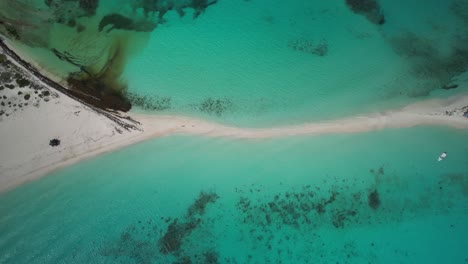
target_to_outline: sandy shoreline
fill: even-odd
[[[52,100],[40,103],[40,105],[24,107],[6,117],[0,116],[0,167],[0,191],[5,191],[26,182],[48,174],[55,170],[78,162],[82,160],[156,137],[178,134],[214,137],[229,137],[241,139],[264,139],[291,136],[332,134],[333,133],[357,133],[392,128],[402,128],[425,125],[436,126],[445,126],[461,129],[468,129],[468,119],[462,116],[464,111],[468,111],[468,94],[460,95],[446,99],[435,99],[416,103],[397,110],[321,122],[307,123],[299,125],[268,128],[243,128],[228,126],[198,119],[180,116],[146,115],[130,113],[130,117],[139,122],[135,124],[135,129],[124,129],[111,119],[87,105],[81,103],[58,91],[50,90],[58,95]],[[54,138],[60,139],[61,143],[58,147],[49,146],[49,141]],[[36,78],[30,76],[33,81],[41,82]]]
[[[468,129],[468,120],[460,115],[447,116],[444,112],[468,106],[468,95],[444,100],[432,100],[408,106],[396,111],[315,123],[310,123],[294,126],[255,129],[226,126],[202,120],[179,116],[170,116],[142,115],[132,114],[132,117],[140,122],[141,131],[126,131],[119,134],[116,130],[116,125],[106,118],[95,113],[69,98],[60,98],[60,103],[40,108],[39,111],[21,113],[22,117],[8,121],[4,120],[0,126],[0,134],[7,135],[8,141],[4,140],[0,141],[0,149],[15,150],[6,154],[2,151],[0,155],[2,161],[0,177],[0,191],[7,190],[26,182],[48,174],[55,170],[78,162],[82,160],[119,149],[123,147],[157,137],[179,134],[184,135],[195,135],[213,137],[229,137],[241,139],[265,139],[291,136],[331,134],[336,133],[356,133],[372,131],[390,128],[405,128],[423,125],[438,126],[445,126],[461,129]],[[53,135],[61,139],[62,143],[59,147],[48,147],[48,141]],[[47,128],[41,128],[39,123],[30,122],[32,119],[39,120],[47,120]],[[77,116],[69,111],[79,109],[84,113]],[[21,138],[28,138],[28,144],[21,144]],[[30,135],[31,128],[36,132]]]

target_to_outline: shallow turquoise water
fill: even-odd
[[[438,0],[421,1],[385,0],[378,1],[386,20],[383,25],[372,24],[364,15],[353,13],[343,0],[323,1],[279,1],[257,0],[247,1],[221,0],[205,9],[197,18],[193,18],[193,9],[185,8],[186,15],[180,18],[175,9],[164,14],[165,21],[149,32],[137,32],[133,30],[118,29],[98,31],[101,19],[108,14],[118,14],[129,18],[135,23],[157,23],[158,13],[145,17],[142,8],[131,8],[147,1],[107,1],[101,0],[94,16],[77,18],[75,23],[83,26],[83,30],[78,32],[77,27],[68,27],[55,18],[56,22],[28,32],[35,33],[45,39],[33,39],[36,46],[26,48],[43,67],[65,75],[80,68],[60,60],[49,50],[54,49],[70,54],[75,61],[98,71],[110,57],[110,50],[119,49],[122,54],[121,64],[114,65],[117,78],[127,85],[129,93],[138,98],[145,98],[144,103],[134,103],[134,111],[173,113],[190,115],[243,126],[271,126],[334,118],[398,107],[410,102],[433,96],[445,96],[454,92],[439,89],[466,68],[468,59],[467,40],[468,32],[467,3],[463,0],[442,1]],[[67,5],[62,3],[64,7],[56,9],[54,15],[67,11]],[[315,52],[318,47],[327,47],[322,54]],[[191,2],[182,0],[170,0],[175,3]],[[50,10],[42,3],[39,8]],[[465,86],[457,89],[467,91]],[[47,44],[38,45],[39,40]]]
[[[424,42],[435,46],[434,53],[444,50],[443,57],[451,53],[456,34],[466,34],[466,26],[457,19],[450,10],[451,1],[425,1],[423,8],[420,1],[380,1],[386,17],[386,23],[380,27],[370,23],[364,17],[350,12],[343,1],[276,1],[258,0],[254,1],[221,1],[209,9],[198,20],[170,18],[169,23],[158,28],[151,35],[146,48],[134,56],[124,72],[130,91],[144,95],[171,98],[172,111],[198,115],[240,125],[255,126],[266,126],[281,123],[295,123],[313,120],[332,118],[395,107],[415,100],[415,97],[428,96],[431,91],[440,88],[444,81],[439,79],[434,72],[420,76],[414,72],[416,67],[424,69],[433,63],[428,53],[428,62],[417,62],[395,51],[395,38],[403,38],[400,48],[406,51],[426,48],[406,38],[406,34],[413,33]],[[316,44],[325,43],[329,49],[324,57],[293,49],[291,43],[299,41]],[[229,102],[221,115],[199,112],[200,104],[208,98],[224,100]],[[436,24],[444,29],[435,30],[432,24]]]
[[[0,195],[0,263],[468,263],[468,207],[468,162],[467,131],[423,127],[358,134],[264,140],[241,140],[175,136],[155,139],[75,165]],[[132,5],[144,4],[152,1],[101,1],[94,16],[83,16],[73,1],[52,0],[61,4],[51,14],[43,1],[34,2],[40,10],[8,6],[16,1],[0,1],[0,19],[22,25],[17,29],[27,46],[21,46],[43,67],[63,77],[79,68],[54,56],[51,49],[70,53],[72,60],[98,72],[109,61],[118,60],[112,71],[135,98],[144,98],[144,104],[134,104],[134,111],[184,114],[242,126],[271,126],[340,117],[392,108],[430,97],[445,97],[467,91],[468,84],[453,90],[440,89],[445,83],[462,84],[467,75],[453,78],[467,67],[468,3],[464,0],[445,1],[379,0],[385,19],[384,25],[372,24],[365,16],[351,12],[343,0],[315,1],[220,0],[193,19],[193,9],[186,8],[187,15],[179,17],[174,9],[165,15],[165,21],[150,32],[106,28],[98,32],[101,19],[108,14],[124,15],[139,26],[159,20],[157,15],[145,17],[141,8],[132,9]],[[443,150],[450,154],[442,163],[435,160]],[[171,1],[181,5],[192,1]],[[120,51],[116,59],[109,54]],[[75,15],[74,21],[63,21]]]
[[[185,263],[189,259],[194,263],[467,263],[468,179],[468,149],[464,144],[468,135],[466,131],[422,127],[360,134],[266,140],[240,140],[177,136],[155,139],[69,167],[44,178],[0,195],[0,263]],[[442,163],[435,160],[442,150],[450,154]]]

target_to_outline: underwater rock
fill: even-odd
[[[346,3],[349,8],[355,13],[363,15],[371,22],[378,25],[383,25],[385,22],[385,18],[379,4],[378,4],[377,0],[345,0]]]

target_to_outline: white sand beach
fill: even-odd
[[[403,108],[390,111],[321,122],[271,128],[245,128],[233,127],[187,117],[180,116],[128,114],[140,123],[134,129],[126,130],[105,116],[89,107],[78,102],[59,92],[49,88],[52,98],[46,102],[33,104],[11,113],[7,118],[0,116],[0,191],[5,191],[26,182],[48,174],[52,171],[100,154],[152,138],[176,134],[196,135],[214,137],[229,137],[243,139],[263,139],[288,136],[313,135],[336,133],[357,133],[392,128],[401,128],[425,125],[447,126],[459,129],[468,129],[468,119],[462,116],[468,109],[468,95],[458,96],[446,99],[428,100],[409,105]],[[60,146],[49,146],[51,139],[60,139]]]

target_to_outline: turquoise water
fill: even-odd
[[[256,1],[221,1],[195,21],[188,19],[171,19],[169,23],[158,28],[151,35],[146,48],[134,56],[123,73],[131,91],[140,94],[170,98],[173,110],[198,115],[197,108],[207,97],[230,101],[220,116],[212,115],[208,117],[231,123],[250,126],[300,122],[338,117],[399,106],[420,97],[428,96],[432,90],[438,89],[448,80],[433,73],[417,74],[415,68],[425,71],[433,62],[430,54],[425,54],[428,61],[418,62],[395,51],[395,39],[401,39],[399,52],[425,48],[406,36],[411,33],[422,42],[435,46],[432,56],[448,58],[456,41],[454,35],[466,33],[466,25],[457,20],[450,9],[451,1],[425,1],[422,7],[420,1],[380,1],[386,16],[386,23],[381,26],[374,25],[361,16],[352,13],[342,1]],[[295,50],[290,46],[295,42],[324,43],[328,48],[327,55],[321,56]],[[444,29],[436,30],[432,23]]]
[[[413,101],[435,96],[446,96],[454,91],[439,90],[466,68],[468,59],[467,40],[468,33],[467,2],[463,0],[444,1],[438,0],[421,1],[379,0],[380,9],[386,21],[380,25],[368,20],[365,15],[353,13],[343,0],[323,1],[279,1],[257,0],[245,1],[221,0],[205,8],[201,14],[194,19],[194,9],[189,7],[182,9],[187,14],[181,18],[175,9],[163,14],[164,24],[158,17],[161,13],[145,15],[143,6],[150,9],[150,1],[101,1],[93,16],[80,16],[79,9],[68,1],[53,0],[60,7],[53,9],[42,3],[37,6],[43,11],[35,16],[52,13],[51,18],[38,29],[28,29],[23,40],[30,47],[24,47],[44,68],[63,76],[80,68],[57,58],[50,50],[67,51],[75,63],[83,64],[99,75],[107,61],[115,59],[104,79],[111,83],[120,81],[134,100],[134,111],[190,115],[242,126],[271,126],[334,118],[398,107]],[[103,31],[98,30],[103,18],[110,14],[117,14],[133,20],[132,29],[105,26]],[[140,25],[152,23],[158,26],[144,32]],[[191,1],[172,0],[167,2],[179,6]],[[62,20],[71,19],[79,26],[68,26]],[[6,16],[15,17],[10,13],[4,12]],[[456,89],[466,91],[466,86]]]
[[[421,127],[357,134],[266,140],[242,140],[176,136],[155,139],[72,166],[41,179],[0,195],[0,263],[466,263],[468,238],[468,147],[462,144],[468,137],[467,131]],[[435,160],[441,151],[447,151],[449,155],[442,163]]]
[[[392,129],[370,133],[260,140],[243,140],[177,136],[158,138],[74,165],[0,195],[0,263],[468,263],[468,148],[465,144],[468,132],[441,128],[419,127],[408,129]],[[468,60],[468,2],[464,0],[443,1],[439,0],[380,0],[380,12],[354,13],[343,0],[315,1],[220,0],[216,2],[180,0],[154,1],[101,0],[96,7],[93,1],[8,1],[0,2],[0,34],[9,38],[21,38],[14,46],[25,52],[41,67],[61,77],[90,75],[116,90],[121,89],[133,101],[133,111],[155,114],[183,114],[240,126],[274,126],[341,117],[393,108],[432,97],[446,97],[468,91],[466,68]],[[435,161],[443,150],[450,155],[442,162]],[[460,86],[452,90],[440,89],[447,84]]]

